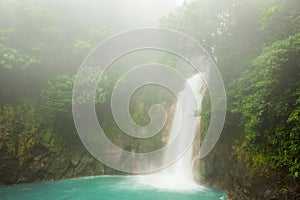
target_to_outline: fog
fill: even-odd
[[[76,24],[104,24],[109,25],[115,27],[120,30],[125,30],[125,29],[149,26],[157,26],[159,20],[162,16],[166,15],[177,7],[181,5],[184,0],[125,0],[91,0],[87,1],[83,0],[51,0],[53,1],[46,0],[40,1],[36,0],[36,3],[43,5],[48,8],[52,9],[59,13],[60,17],[63,19],[63,23],[68,23],[72,24],[76,22]]]
[[[34,196],[35,190],[30,187],[12,193],[20,196],[6,198],[6,190],[1,189],[2,185],[54,180],[95,175],[106,175],[135,174],[141,172],[149,172],[161,163],[164,156],[158,155],[147,163],[134,163],[130,160],[137,158],[144,160],[143,153],[154,152],[168,146],[173,127],[183,127],[176,119],[182,94],[182,118],[196,119],[198,126],[188,125],[189,129],[179,131],[185,134],[196,134],[195,141],[190,142],[195,159],[184,162],[181,169],[193,169],[195,175],[188,180],[208,181],[204,184],[218,186],[234,195],[228,199],[299,199],[300,177],[300,141],[299,137],[300,127],[300,0],[114,0],[0,0],[0,199],[22,199],[25,194]],[[114,144],[127,152],[123,153],[109,149],[95,151],[111,161],[122,162],[116,167],[98,160],[82,143],[78,129],[88,138],[87,143],[96,142],[95,147]],[[191,80],[200,75],[194,85],[193,93],[184,92]],[[189,110],[188,116],[184,114],[194,98],[199,107]],[[30,197],[30,199],[59,199],[54,197]],[[143,127],[153,127],[148,135]],[[80,199],[94,199],[87,196]],[[148,28],[144,27],[157,27],[165,29]],[[77,123],[85,125],[78,128]],[[137,137],[140,132],[143,137]],[[90,137],[84,133],[91,133]]]

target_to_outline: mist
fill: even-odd
[[[156,0],[112,0],[108,1],[102,0],[91,0],[87,1],[81,0],[62,0],[64,1],[56,0],[50,1],[44,0],[35,2],[57,12],[62,19],[62,23],[72,25],[72,24],[76,25],[83,24],[87,25],[104,24],[108,26],[116,27],[117,31],[141,27],[158,26],[158,22],[161,17],[168,14],[177,7],[181,5],[184,0],[166,0],[162,1]]]
[[[229,199],[233,200],[254,199],[299,199],[300,173],[300,0],[294,0],[143,0],[0,0],[0,199],[96,199],[160,199],[164,200],[183,199]]]

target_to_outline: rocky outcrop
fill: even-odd
[[[76,153],[72,152],[67,149],[64,149],[60,152],[56,154],[52,154],[46,149],[40,149],[37,147],[33,149],[31,154],[26,154],[26,157],[21,165],[17,160],[10,159],[6,160],[2,160],[0,167],[0,182],[3,184],[10,184],[25,183],[41,181],[53,180],[57,180],[65,178],[79,177],[84,176],[100,175],[104,174],[104,165],[94,158],[87,152],[84,150]]]
[[[211,187],[217,188],[228,192],[229,199],[234,200],[263,200],[284,199],[293,200],[300,199],[300,188],[299,181],[295,180],[292,176],[283,177],[279,177],[279,173],[274,170],[270,170],[267,174],[254,173],[241,161],[236,157],[232,156],[224,157],[224,150],[221,154],[214,151],[210,155],[203,159],[201,159],[198,165],[200,175],[199,175],[201,183]]]

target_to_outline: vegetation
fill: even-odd
[[[299,183],[300,175],[300,11],[300,0],[258,0],[254,1],[238,0],[192,0],[185,3],[160,21],[162,27],[175,29],[187,34],[204,46],[215,60],[223,76],[227,94],[228,107],[222,142],[228,147],[228,151],[223,151],[220,156],[231,156],[246,164],[251,174],[267,174],[274,170],[279,177],[292,176]],[[69,138],[76,137],[71,111],[72,103],[72,91],[76,72],[85,55],[99,42],[111,34],[115,28],[100,23],[82,24],[78,22],[78,27],[65,27],[60,23],[61,19],[55,9],[48,9],[42,4],[36,4],[32,1],[5,1],[0,1],[0,158],[0,163],[6,163],[13,160],[20,169],[26,160],[30,162],[33,157],[28,156],[41,149],[55,155],[75,144],[82,145]],[[133,62],[147,60],[147,56],[138,54],[127,60],[123,60],[122,66],[119,70],[110,70],[99,83],[95,100],[98,117],[109,137],[119,146],[126,147],[128,151],[147,152],[162,146],[161,137],[167,128],[161,131],[159,135],[147,140],[139,140],[123,135],[113,120],[111,112],[107,109],[110,105],[110,93],[122,72],[132,67]],[[132,99],[130,109],[133,119],[137,124],[144,125],[149,122],[148,111],[152,103],[163,102],[169,110],[175,100],[172,95],[154,87],[138,92]],[[208,127],[210,113],[208,97],[203,103],[202,120],[202,131]],[[176,70],[180,68],[178,60],[164,54],[160,54],[158,61],[172,64]],[[93,74],[89,73],[86,80],[81,80],[83,85],[89,81]],[[152,94],[151,99],[146,98],[148,93]],[[64,169],[69,166],[64,163]],[[8,169],[2,166],[1,170]],[[84,101],[83,97],[78,101]]]
[[[207,1],[203,0],[187,3],[172,14],[162,20],[163,26],[177,29],[191,36],[211,50],[211,54],[216,58],[217,64],[223,75],[228,98],[228,106],[226,123],[223,132],[223,137],[232,137],[228,140],[233,147],[232,151],[237,153],[240,160],[248,163],[249,169],[253,174],[265,173],[271,169],[278,171],[279,177],[283,177],[290,173],[298,180],[300,171],[299,156],[300,143],[299,120],[300,62],[300,29],[299,25],[300,5],[298,1],[291,0],[277,1],[236,1],[232,0],[222,1]],[[204,105],[202,126],[204,130],[209,120],[209,100],[205,100]]]
[[[51,4],[50,9],[47,1],[38,2],[31,0],[13,1],[5,0],[0,2],[0,164],[0,183],[11,184],[18,182],[28,182],[36,180],[69,177],[103,173],[103,169],[96,172],[92,166],[99,166],[98,162],[90,156],[84,159],[85,151],[76,132],[72,116],[72,93],[77,71],[84,58],[91,49],[109,36],[113,34],[118,27],[114,27],[108,22],[102,20],[90,23],[78,21],[74,23],[74,18],[78,17],[75,9],[64,15],[59,8]],[[123,133],[117,126],[112,118],[110,109],[110,94],[115,84],[125,71],[133,66],[132,60],[142,55],[134,55],[129,59],[123,61],[118,69],[109,70],[98,83],[94,100],[99,120],[108,137],[119,146],[129,151],[149,152],[163,145],[160,139],[161,133],[148,140],[138,140]],[[155,92],[155,87],[139,93],[133,97],[130,107],[135,122],[140,125],[147,124],[149,120],[147,113],[154,100],[156,102],[166,101],[165,91]],[[84,67],[84,79],[78,80],[78,85],[85,85],[93,81],[100,72],[88,67]],[[76,103],[85,103],[92,94],[84,94],[75,99]],[[151,100],[143,101],[149,92],[154,94]],[[85,168],[78,163],[82,159],[90,165]],[[105,167],[105,173],[120,173]],[[97,17],[104,19],[101,12],[97,11]],[[90,16],[89,20],[93,20],[94,16]],[[104,13],[106,8],[101,8]],[[73,171],[68,168],[74,167]],[[147,57],[146,53],[142,56]]]
[[[33,1],[0,1],[0,8],[1,17],[0,24],[0,131],[1,183],[14,183],[23,179],[22,176],[27,176],[28,180],[34,180],[34,174],[40,170],[38,179],[49,176],[54,176],[55,172],[51,169],[51,162],[56,162],[52,168],[59,167],[56,171],[66,171],[68,166],[68,152],[74,144],[78,150],[82,148],[76,136],[72,119],[72,92],[75,75],[78,66],[90,49],[96,38],[103,40],[109,32],[109,28],[103,26],[103,28],[91,27],[89,32],[73,31],[71,27],[61,26],[60,19],[55,11],[46,9],[43,4],[38,4]],[[100,83],[96,95],[96,103],[103,103],[107,94],[108,80],[104,78]],[[54,160],[60,157],[65,157],[66,161]],[[89,76],[82,84],[88,80]],[[11,173],[11,169],[16,170]]]

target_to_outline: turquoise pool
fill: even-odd
[[[178,191],[162,189],[139,183],[136,177],[132,176],[102,176],[100,177],[88,177],[58,181],[39,183],[0,187],[0,199],[3,200],[211,200],[226,199],[226,194],[220,191],[211,188],[201,187],[198,189],[187,191],[188,190]]]

